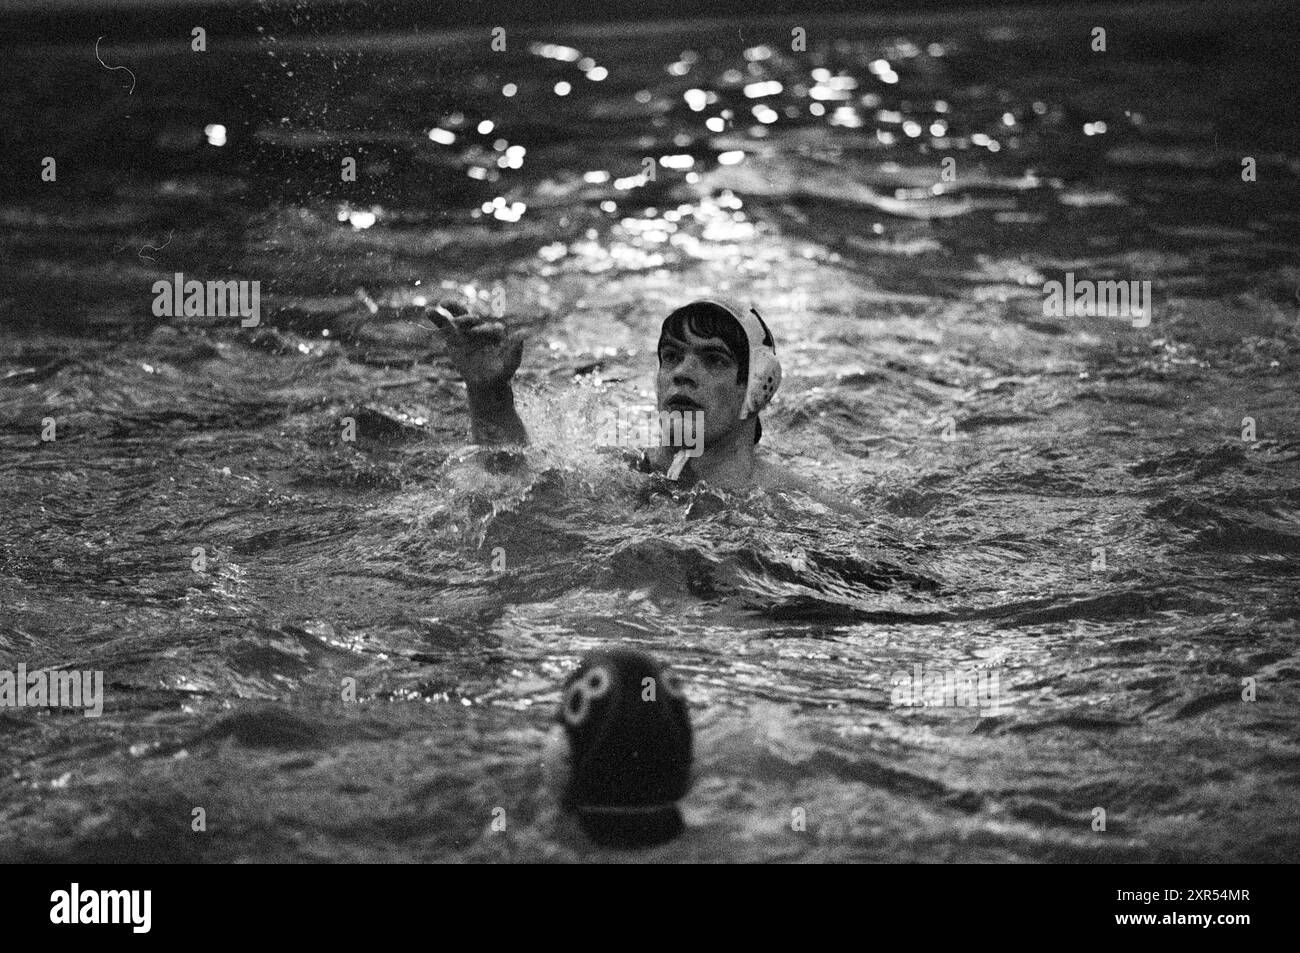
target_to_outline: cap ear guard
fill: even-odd
[[[762,347],[751,348],[748,385],[740,416],[742,420],[759,413],[770,402],[782,380],[782,370],[774,352],[768,348]]]
[[[740,416],[742,420],[758,414],[770,402],[781,382],[782,374],[771,333],[755,308],[751,307],[746,312],[736,308],[731,309],[745,329],[749,344],[749,369],[746,393]]]

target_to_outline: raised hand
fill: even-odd
[[[459,302],[441,302],[427,309],[434,324],[443,335],[450,361],[463,378],[471,391],[496,389],[507,385],[522,362],[523,336],[517,333],[508,333],[501,322],[487,320],[473,314]]]
[[[526,430],[515,409],[510,381],[521,362],[523,343],[521,334],[508,334],[503,323],[482,319],[457,302],[442,302],[426,310],[446,341],[448,358],[466,382],[471,422],[471,436],[477,444],[524,444],[528,442]]]

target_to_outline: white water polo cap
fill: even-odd
[[[774,339],[762,318],[755,308],[751,307],[747,309],[731,299],[714,297],[692,303],[708,303],[722,308],[736,320],[744,330],[749,344],[747,388],[739,419],[746,419],[757,414],[770,403],[782,379],[782,370],[776,355]]]

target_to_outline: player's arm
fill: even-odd
[[[508,334],[501,322],[490,322],[471,314],[460,303],[439,303],[428,312],[446,342],[448,358],[466,383],[471,423],[471,439],[477,444],[527,444],[527,432],[515,408],[511,379],[521,363],[523,340],[518,334]]]

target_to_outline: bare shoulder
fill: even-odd
[[[795,472],[785,465],[774,461],[760,453],[755,468],[753,478],[755,485],[769,491],[800,493],[834,510],[859,515],[859,509],[854,503],[806,477]]]
[[[767,490],[788,490],[807,491],[810,487],[810,483],[785,465],[777,462],[760,452],[756,459],[752,479],[755,485]]]

